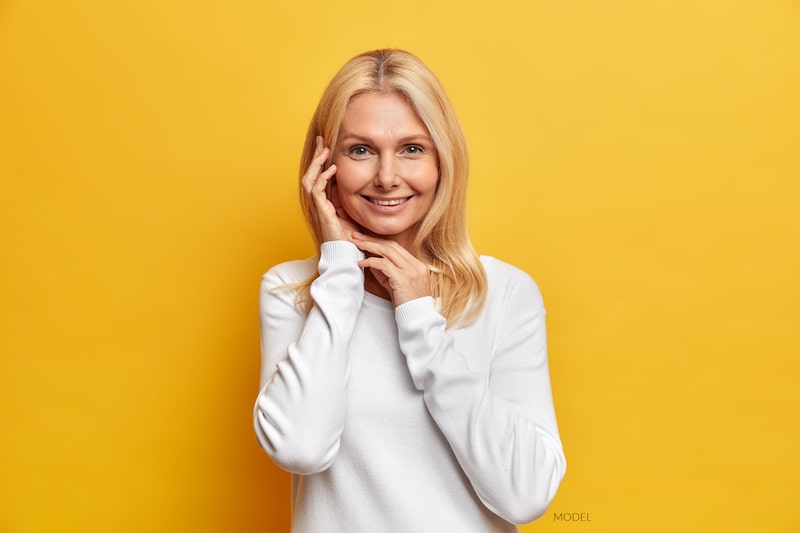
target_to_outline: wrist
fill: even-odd
[[[399,294],[396,293],[393,300],[396,308],[406,303],[423,298],[429,297],[433,298],[429,291],[420,291],[416,292],[411,292]]]

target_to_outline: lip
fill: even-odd
[[[413,195],[409,196],[385,198],[363,195],[361,196],[371,208],[381,212],[394,212],[403,209],[413,197]],[[376,201],[384,202],[382,203],[376,203]]]

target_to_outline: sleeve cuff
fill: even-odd
[[[443,322],[444,318],[437,312],[435,301],[431,296],[420,297],[402,304],[395,309],[395,317],[399,328],[404,329],[417,327],[417,324],[422,323],[430,324],[430,317],[434,316],[440,318]]]
[[[320,247],[320,259],[328,263],[332,263],[336,264],[341,263],[357,262],[364,259],[364,253],[360,250],[351,242],[342,240],[332,241],[323,242]]]

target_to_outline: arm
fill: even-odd
[[[310,287],[314,304],[307,318],[295,307],[294,292],[283,286],[299,279],[287,279],[274,269],[267,273],[262,280],[260,307],[262,346],[262,365],[261,390],[256,402],[254,413],[255,432],[260,444],[279,466],[291,472],[305,474],[322,471],[329,467],[338,452],[346,408],[349,371],[347,349],[363,297],[363,274],[357,263],[364,256],[352,244],[342,241],[322,243],[319,264],[319,276]]]
[[[526,523],[543,514],[554,496],[567,467],[558,434],[552,398],[547,357],[544,311],[540,294],[533,280],[526,276],[517,276],[504,289],[500,315],[496,315],[494,348],[488,374],[472,370],[464,356],[456,350],[452,336],[447,332],[445,319],[435,310],[432,298],[419,298],[397,307],[396,314],[401,346],[416,387],[422,391],[427,408],[448,441],[462,468],[482,502],[493,512],[513,523]]]

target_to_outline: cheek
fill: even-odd
[[[334,161],[337,166],[336,181],[337,196],[340,204],[351,217],[354,215],[356,206],[361,198],[359,192],[363,186],[362,181],[358,178],[358,174],[353,167],[352,161],[341,161],[343,162]]]
[[[362,188],[368,180],[364,178],[365,172],[364,165],[359,165],[352,161],[344,158],[342,160],[334,161],[337,167],[336,177],[337,186],[343,193],[350,194],[354,193]]]
[[[430,163],[420,167],[421,168],[416,169],[415,178],[417,189],[421,192],[427,192],[434,193],[438,186],[439,178],[438,165]]]

